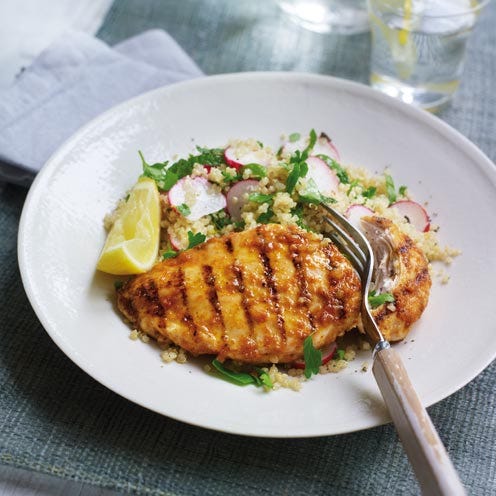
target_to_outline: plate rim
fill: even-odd
[[[294,434],[247,432],[229,426],[222,428],[186,420],[178,416],[170,415],[130,397],[129,394],[112,385],[86,364],[79,363],[77,353],[67,347],[65,342],[50,327],[41,304],[36,300],[28,267],[28,254],[23,250],[28,233],[26,227],[33,209],[31,206],[42,185],[57,168],[57,157],[73,146],[81,137],[98,123],[110,118],[124,109],[141,101],[153,100],[154,96],[172,91],[179,87],[184,88],[213,84],[217,81],[223,82],[236,81],[246,82],[252,79],[269,83],[324,83],[331,87],[359,93],[399,111],[414,120],[437,130],[450,142],[455,140],[468,156],[473,158],[480,170],[490,177],[496,186],[496,166],[484,152],[457,130],[435,115],[408,105],[381,93],[361,83],[326,75],[301,72],[265,71],[255,71],[207,76],[163,86],[146,92],[124,101],[99,114],[81,127],[58,147],[46,162],[35,178],[27,194],[20,218],[17,240],[17,254],[22,283],[31,306],[45,331],[61,351],[78,367],[103,386],[122,397],[149,410],[187,424],[222,432],[250,437],[281,438],[305,438],[338,435],[367,429],[387,424],[390,420],[371,422],[367,425],[357,428],[352,427],[337,429],[330,433],[313,433]],[[467,378],[465,382],[444,390],[440,397],[424,403],[428,407],[441,401],[467,385],[492,363],[496,356],[496,347],[492,357],[478,364],[476,373]]]

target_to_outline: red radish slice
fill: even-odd
[[[345,213],[345,215],[353,226],[361,231],[361,221],[362,217],[367,216],[374,215],[374,211],[367,207],[363,205],[359,204],[354,204],[349,206]]]
[[[425,209],[418,203],[414,201],[410,200],[401,200],[392,204],[389,208],[394,208],[411,224],[418,230],[421,232],[425,232],[429,231],[430,227],[430,220],[428,215]]]
[[[235,148],[230,146],[224,150],[224,157],[228,165],[238,170],[241,166],[255,163],[264,166],[268,165],[266,158],[260,157],[259,153],[260,152],[256,150],[250,151],[241,155],[238,155]]]
[[[231,187],[227,193],[226,197],[227,201],[227,210],[232,219],[237,222],[241,220],[241,212],[243,207],[247,200],[247,195],[255,190],[258,186],[259,181],[251,179],[247,179],[238,182]]]
[[[325,133],[321,133],[315,144],[311,154],[315,156],[320,155],[325,155],[337,161],[341,159],[338,151],[332,141]],[[304,137],[294,142],[288,142],[283,145],[283,153],[291,155],[297,150],[302,151],[308,146],[308,137]]]
[[[169,204],[177,209],[182,205],[187,205],[190,211],[185,217],[190,220],[197,220],[204,216],[218,211],[226,207],[226,199],[224,195],[215,188],[213,184],[203,177],[196,177],[186,176],[178,181],[170,190],[168,194]]]
[[[324,196],[330,196],[338,190],[339,180],[335,172],[320,158],[312,156],[307,159],[306,162],[308,166],[308,171],[305,177],[308,179],[313,179],[320,193]]]
[[[203,168],[206,170],[207,174],[210,173],[210,172],[212,168],[212,166],[210,165],[203,165]]]
[[[172,230],[168,230],[168,235],[170,243],[172,249],[178,251],[182,249],[180,241],[177,239],[171,231]]]
[[[328,345],[325,348],[321,349],[322,355],[322,360],[321,364],[324,365],[330,361],[333,357],[337,348],[337,343],[333,342]],[[294,362],[293,365],[294,368],[303,369],[305,368],[305,363],[303,358]]]

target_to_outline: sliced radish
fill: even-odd
[[[258,186],[259,181],[251,179],[247,179],[238,182],[231,187],[227,193],[226,197],[227,199],[227,210],[232,219],[237,222],[241,220],[241,212],[243,207],[247,200],[247,195],[255,190]]]
[[[168,235],[170,243],[172,249],[178,251],[182,249],[180,241],[177,239],[172,231],[173,230],[168,230]]]
[[[308,179],[313,179],[320,193],[325,196],[330,196],[338,190],[339,180],[335,172],[321,159],[317,157],[311,156],[306,161],[308,167],[308,171],[305,177]]]
[[[392,204],[389,208],[393,208],[397,210],[403,217],[418,230],[421,232],[425,232],[429,231],[430,227],[430,220],[428,215],[425,209],[418,203],[414,201],[410,200],[401,200]]]
[[[324,365],[330,361],[333,357],[337,348],[337,343],[333,342],[321,349],[322,355],[322,360],[321,365]],[[294,368],[303,369],[305,368],[305,362],[303,358],[294,362],[293,365]]]
[[[315,156],[320,155],[325,155],[337,161],[341,159],[338,151],[332,141],[325,133],[321,133],[310,153]],[[308,146],[309,140],[310,139],[306,136],[293,142],[288,142],[283,145],[283,153],[291,155],[297,150],[302,151]]]
[[[217,188],[204,177],[196,177],[186,176],[178,181],[169,191],[168,196],[170,205],[177,209],[184,204],[189,208],[189,212],[185,217],[190,220],[197,220],[204,216],[218,211],[226,207],[226,198]]]
[[[241,166],[255,163],[263,166],[267,166],[268,162],[266,157],[260,156],[260,150],[253,150],[246,152],[242,154],[237,153],[237,149],[229,145],[224,151],[224,157],[228,165],[238,170]]]
[[[345,213],[345,215],[353,226],[361,231],[361,221],[362,217],[367,216],[374,215],[373,210],[360,204],[354,204],[349,206]]]

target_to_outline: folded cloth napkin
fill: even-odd
[[[170,83],[201,76],[201,70],[168,34],[159,30],[150,30],[111,47],[87,34],[69,31],[48,48],[27,68],[16,79],[12,86],[0,92],[0,180],[28,185],[52,153],[72,134],[87,121],[116,104],[141,93]]]

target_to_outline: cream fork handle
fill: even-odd
[[[467,494],[426,410],[423,406],[408,376],[400,356],[393,348],[387,347],[376,352],[372,369],[383,398],[395,425],[399,436],[421,487],[423,495],[459,496]]]

